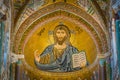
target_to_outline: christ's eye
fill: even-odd
[[[60,34],[59,30],[57,33],[58,34]]]
[[[63,34],[65,34],[65,32],[60,32]]]
[[[65,37],[66,35],[66,34],[65,30],[57,30],[56,32],[56,36],[59,37]]]

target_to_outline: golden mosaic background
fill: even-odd
[[[39,71],[36,67],[34,63],[34,51],[37,50],[41,53],[42,53],[42,52],[45,48],[48,45],[52,44],[54,42],[53,39],[52,34],[49,34],[48,36],[48,32],[53,31],[55,26],[59,24],[59,22],[63,22],[64,24],[68,26],[72,33],[71,32],[71,36],[70,40],[73,46],[74,46],[80,50],[82,50],[86,51],[87,58],[90,64],[91,64],[95,61],[97,54],[97,52],[95,44],[92,39],[90,35],[83,29],[82,28],[80,25],[76,25],[76,24],[66,20],[62,19],[59,19],[55,20],[48,22],[45,24],[41,26],[38,26],[38,27],[34,32],[29,38],[26,44],[25,43],[24,51],[25,59],[25,63],[29,64],[27,65],[30,66],[32,70],[30,71],[35,71],[36,69],[36,72],[32,72],[30,73],[34,74],[34,78],[36,74],[37,77],[38,74],[42,74],[40,73],[41,71],[40,69]],[[69,76],[70,78],[70,75],[66,76],[68,77]]]

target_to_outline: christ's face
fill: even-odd
[[[56,32],[56,36],[58,43],[62,44],[66,39],[67,35],[65,31],[66,30],[60,29],[59,28]]]

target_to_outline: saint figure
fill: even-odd
[[[58,24],[60,25],[56,26],[53,32],[54,42],[54,44],[48,45],[43,52],[39,55],[37,55],[38,51],[35,51],[34,55],[35,59],[35,63],[37,67],[41,70],[49,71],[60,72],[69,72],[81,69],[81,67],[75,68],[73,68],[72,60],[72,56],[73,54],[77,54],[79,51],[76,47],[72,46],[71,42],[70,41],[71,34],[69,29],[66,25],[62,24]],[[84,66],[86,66],[86,64],[81,64]]]

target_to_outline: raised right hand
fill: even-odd
[[[34,51],[34,57],[37,62],[41,61],[40,60],[40,58],[38,50]]]

